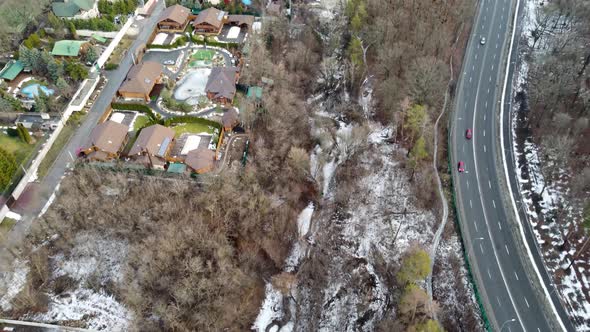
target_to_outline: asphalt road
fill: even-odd
[[[512,208],[507,200],[508,195],[501,181],[504,176],[500,151],[499,126],[499,102],[502,92],[506,54],[510,42],[515,0],[481,0],[467,48],[462,71],[460,75],[454,113],[451,122],[451,141],[453,176],[463,239],[478,289],[488,317],[495,331],[557,331],[561,329],[542,291],[538,288],[539,280],[530,268],[530,259],[523,247],[519,229],[515,222]],[[465,162],[465,173],[457,173],[457,161]],[[473,137],[470,141],[465,138],[465,131],[469,128],[473,130]],[[486,39],[485,46],[480,43],[481,37]]]
[[[164,1],[160,0],[156,4],[150,17],[136,22],[140,32],[116,70],[103,72],[108,81],[104,88],[93,104],[86,118],[62,150],[47,174],[40,183],[39,195],[35,200],[35,204],[27,207],[28,211],[24,212],[23,219],[14,226],[7,238],[9,243],[3,243],[0,253],[0,258],[11,260],[12,256],[6,252],[6,246],[18,245],[27,234],[31,224],[42,210],[66,173],[71,167],[76,150],[85,143],[90,133],[109,104],[132,65],[131,55],[138,46],[146,42],[155,26],[158,15],[164,8]]]

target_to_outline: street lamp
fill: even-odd
[[[504,329],[503,328],[507,323],[514,322],[517,320],[513,318],[509,320],[508,320],[501,325],[500,332]]]

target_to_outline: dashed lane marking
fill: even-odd
[[[488,181],[489,189],[491,189],[491,181]]]
[[[529,309],[530,307],[530,306],[526,298],[526,296],[524,299],[526,304]]]
[[[492,279],[492,277],[489,269],[488,267],[487,271],[489,278]]]
[[[499,221],[498,220],[498,225],[500,230],[502,230],[502,227]]]
[[[492,202],[495,209],[496,207],[495,200],[492,200]]]
[[[484,138],[486,136],[485,131],[484,129],[483,134]]]
[[[508,255],[510,255],[509,249],[508,248],[506,244],[505,243],[505,248],[507,252]]]
[[[487,152],[486,145],[483,146],[484,153],[486,153]]]
[[[518,276],[516,272],[514,272],[514,274],[516,278],[517,282],[519,280]]]
[[[472,200],[469,200],[470,206],[472,209]]]
[[[480,241],[480,249],[483,255],[484,252],[482,243]]]

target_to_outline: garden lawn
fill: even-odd
[[[215,133],[214,132],[214,128],[203,124],[197,123],[184,123],[186,124],[177,125],[171,128],[175,131],[175,132],[177,136],[179,136],[184,133],[192,133],[197,134],[205,132],[211,134]]]
[[[194,60],[212,60],[213,57],[215,53],[214,51],[210,50],[199,49],[196,53],[191,56],[191,59]]]
[[[143,115],[138,115],[134,122],[133,129],[135,131],[136,131],[143,127],[149,122],[149,118],[147,116]]]
[[[34,149],[35,145],[30,145],[25,143],[21,141],[19,137],[12,137],[0,132],[0,147],[4,148],[5,150],[14,154],[16,159],[17,165],[25,161]]]

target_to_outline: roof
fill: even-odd
[[[86,44],[86,41],[70,40],[62,40],[55,43],[51,54],[55,56],[78,56],[80,52],[82,45]]]
[[[80,7],[73,2],[69,1],[71,2],[53,2],[52,5],[52,10],[54,14],[58,17],[72,17],[74,16],[80,11]]]
[[[132,67],[129,71],[125,80],[119,89],[119,92],[137,93],[148,94],[150,93],[158,78],[162,73],[162,65],[156,62],[150,61],[145,61]]]
[[[128,126],[114,122],[109,120],[97,125],[92,131],[85,149],[95,147],[99,150],[110,153],[116,153],[118,152],[126,137],[128,132]]]
[[[257,99],[261,99],[262,97],[263,88],[262,87],[254,86],[250,86],[247,91],[247,97],[251,98],[254,97]]]
[[[222,123],[224,127],[234,127],[239,121],[239,115],[237,111],[234,108],[230,109],[225,112],[224,113],[222,117]]]
[[[26,113],[20,113],[17,118],[15,122],[16,123],[29,123],[42,124],[48,121],[51,121],[51,116],[46,113],[28,112]]]
[[[224,97],[229,99],[233,98],[236,92],[236,88],[235,84],[236,82],[235,76],[238,70],[236,67],[214,67],[212,69],[206,85],[205,90],[207,93],[211,92],[215,94],[215,98]]]
[[[174,138],[175,132],[171,129],[158,124],[156,124],[145,128],[141,131],[132,148],[128,155],[137,155],[147,150],[152,155],[160,157],[164,157],[164,152],[162,148],[165,150]]]
[[[185,172],[186,170],[186,165],[181,163],[171,163],[168,167],[167,172],[170,173],[174,173],[181,174]]]
[[[167,20],[175,22],[179,24],[185,24],[187,20],[190,13],[189,9],[183,6],[177,4],[166,8],[160,15],[157,22],[161,22]]]
[[[189,152],[185,160],[185,164],[194,170],[197,171],[210,168],[213,166],[215,157],[215,152],[206,148],[199,148]]]
[[[98,34],[95,33],[91,35],[91,37],[101,43],[106,43],[107,41],[107,39],[103,37],[98,35]]]
[[[23,63],[19,60],[10,60],[0,72],[0,77],[7,80],[11,80],[15,79],[18,75],[24,68],[24,67]]]
[[[52,9],[55,15],[59,17],[72,17],[76,15],[79,11],[84,10],[89,10],[93,8],[96,0],[63,0],[65,1],[53,2],[52,5]]]
[[[223,24],[223,19],[226,13],[216,8],[212,7],[200,12],[193,22],[193,25],[197,26],[196,25],[204,23],[211,25],[217,28],[221,28]]]
[[[70,0],[68,1],[73,2],[82,10],[89,10],[93,8],[95,3],[95,0]]]
[[[236,24],[240,26],[244,24],[245,24],[249,27],[251,27],[254,22],[255,18],[254,16],[250,15],[228,15],[228,22]]]

